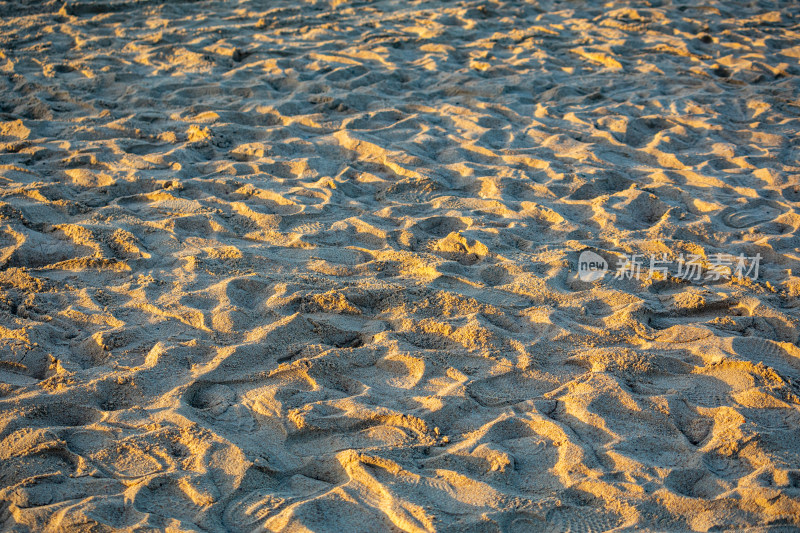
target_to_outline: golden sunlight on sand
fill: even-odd
[[[0,530],[7,531],[407,532],[800,531],[800,22],[798,4],[788,0],[595,2],[576,0],[349,1],[345,0],[0,0]]]

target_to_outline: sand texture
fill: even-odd
[[[653,1],[632,3],[567,1],[297,1],[0,0],[0,529],[7,531],[441,531],[446,532],[797,531],[800,526],[800,10],[793,1]],[[687,280],[674,276],[614,277],[620,256],[699,256],[705,273],[716,253],[762,257],[758,277]],[[578,253],[588,248],[610,262],[610,275],[589,283],[576,277]]]

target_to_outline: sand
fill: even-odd
[[[790,1],[611,3],[543,0],[539,2],[66,1],[11,0],[0,2],[0,518],[5,531],[620,531],[796,531],[800,524],[800,235],[800,13]],[[719,253],[761,258],[759,276],[690,280],[673,271],[679,257],[695,256],[705,275]],[[663,275],[621,276],[621,258],[656,254],[673,264]],[[579,253],[587,249],[609,263],[608,275],[590,282],[577,277]]]

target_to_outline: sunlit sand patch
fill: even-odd
[[[614,6],[586,2],[404,3],[313,0],[306,3],[124,0],[0,1],[0,348],[0,504],[3,527],[12,531],[133,529],[199,531],[434,531],[793,530],[800,526],[800,452],[795,433],[800,418],[799,213],[800,202],[797,85],[799,51],[790,1],[741,4]],[[760,257],[759,268],[738,279],[724,264],[713,278],[714,264],[737,256]],[[607,267],[592,280],[579,277],[579,255],[587,251]],[[696,257],[698,278],[680,277],[676,264]],[[642,262],[638,274],[625,275],[630,256]],[[649,270],[654,257],[671,263],[665,272]]]

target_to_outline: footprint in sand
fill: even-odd
[[[762,199],[756,199],[744,205],[735,207],[731,206],[724,209],[720,212],[719,216],[723,223],[732,228],[749,228],[775,219],[787,211],[786,209],[778,203],[773,201]]]
[[[703,460],[704,466],[712,473],[718,477],[726,480],[733,481],[749,475],[756,469],[747,459],[736,454],[732,455],[724,455],[715,450],[704,455]]]
[[[544,519],[535,515],[524,514],[513,519],[509,526],[508,531],[514,533],[544,533],[551,530],[551,525]]]
[[[292,502],[291,498],[287,498],[267,490],[256,490],[238,498],[228,505],[224,512],[224,521],[231,529],[248,530],[254,529],[279,512]]]
[[[471,382],[466,386],[467,394],[480,404],[486,406],[509,405],[540,396],[557,387],[553,383],[515,372],[505,374]]]
[[[236,392],[225,384],[212,384],[208,386],[201,386],[189,399],[189,404],[196,409],[205,410],[214,415],[218,416],[225,412],[234,402],[236,398]]]
[[[782,194],[785,199],[794,202],[800,202],[800,185],[793,185],[786,187],[782,190]]]
[[[242,404],[241,400],[237,401],[237,394],[234,389],[224,384],[205,383],[200,385],[193,392],[189,392],[186,397],[190,406],[194,408],[196,413],[215,426],[221,431],[229,432],[233,435],[247,434],[256,430],[258,425],[251,410]]]
[[[510,281],[511,277],[507,269],[499,265],[492,265],[481,270],[480,275],[481,279],[489,286],[495,286],[502,285]]]
[[[616,527],[620,522],[619,518],[615,515],[591,508],[583,507],[579,508],[575,507],[564,506],[553,509],[547,513],[548,531],[565,533],[572,532],[590,533],[607,531]]]
[[[703,376],[697,375],[694,380],[695,385],[691,388],[683,392],[684,396],[690,404],[708,408],[716,408],[730,404],[731,400],[730,392],[731,388],[725,382],[710,376]]]

